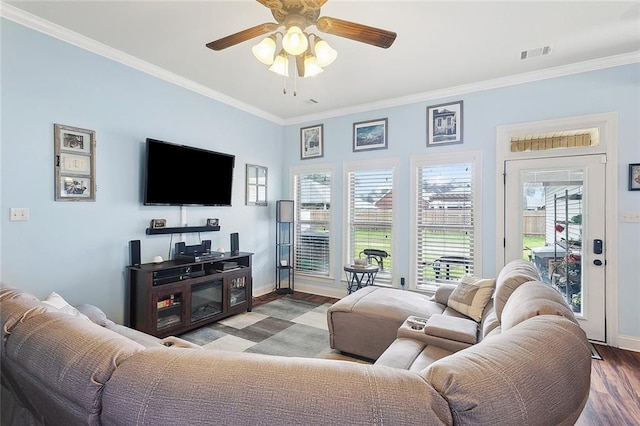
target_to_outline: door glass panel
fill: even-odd
[[[550,170],[539,169],[534,171],[530,170],[522,172],[522,201],[523,211],[522,224],[523,258],[533,262],[543,281],[557,289],[565,298],[575,313],[582,314],[583,275],[582,268],[582,241],[583,191],[584,171],[581,167]]]

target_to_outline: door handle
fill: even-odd
[[[595,259],[593,262],[593,264],[597,266],[600,266],[604,263],[599,259]]]

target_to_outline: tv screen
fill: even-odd
[[[190,205],[213,206],[231,206],[232,187],[235,156],[217,152],[175,144],[147,138],[146,143],[146,163],[144,197],[144,205]]]

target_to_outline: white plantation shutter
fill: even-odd
[[[365,249],[374,249],[386,251],[390,256],[383,259],[383,269],[378,272],[375,280],[376,284],[391,284],[393,209],[393,168],[388,169],[366,170],[352,171],[348,173],[348,223],[347,264],[351,263],[355,258],[366,257],[361,252]]]
[[[416,189],[416,254],[416,288],[431,291],[441,283],[456,282],[465,274],[474,272],[476,209],[476,199],[475,164],[473,160],[467,162],[454,162],[446,164],[430,164],[425,162],[416,164]]]
[[[312,172],[305,172],[294,175],[295,210],[295,237],[296,241],[295,266],[296,271],[307,274],[322,276],[329,276],[330,259],[331,177],[331,171],[316,171]]]

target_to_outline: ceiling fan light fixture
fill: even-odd
[[[304,73],[303,78],[312,77],[324,71],[323,68],[318,65],[317,58],[310,54],[305,56],[304,63]]]
[[[274,57],[276,48],[276,44],[275,35],[270,36],[265,38],[259,43],[252,48],[252,52],[255,58],[261,62],[266,65],[272,65],[274,61]]]
[[[286,33],[283,38],[282,41],[283,48],[291,55],[296,56],[303,53],[307,50],[308,46],[308,40],[306,36],[302,31],[300,27],[293,25],[287,29]]]
[[[334,62],[338,54],[336,50],[330,47],[328,43],[319,37],[315,37],[314,49],[317,60],[317,64],[321,67],[325,67],[329,65]]]
[[[285,77],[289,77],[289,61],[286,52],[282,49],[269,68],[269,70],[275,73]]]

